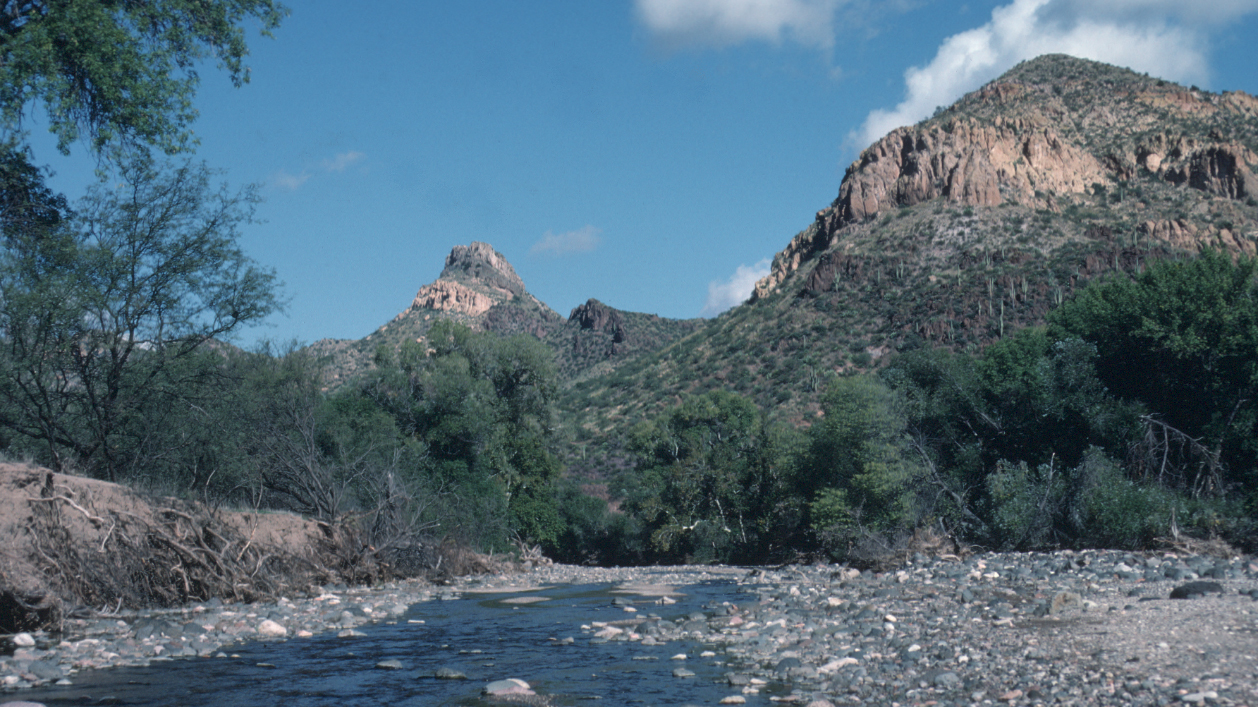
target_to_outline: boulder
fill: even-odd
[[[483,690],[483,694],[490,696],[517,695],[531,695],[536,694],[525,681],[519,679],[511,678],[510,679],[500,680],[489,683]]]

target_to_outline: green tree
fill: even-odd
[[[813,499],[810,511],[812,528],[824,535],[834,550],[863,533],[873,533],[913,527],[918,520],[917,500],[925,470],[919,455],[912,449],[904,398],[873,375],[835,379],[821,400],[823,416],[810,430],[808,473],[803,477],[805,494]]]
[[[780,550],[797,529],[801,506],[790,495],[793,466],[788,451],[798,442],[788,432],[767,423],[752,402],[731,392],[718,390],[690,398],[656,420],[640,423],[631,431],[630,448],[638,460],[634,470],[617,481],[618,492],[625,500],[626,511],[642,522],[656,556],[663,560],[718,561],[759,561]]]
[[[3,244],[0,261],[0,426],[42,444],[44,460],[59,470],[76,463],[97,476],[117,480],[139,435],[132,423],[156,400],[187,395],[205,369],[186,365],[207,342],[226,337],[244,325],[262,320],[279,307],[274,273],[256,265],[238,248],[239,227],[250,220],[256,198],[251,188],[235,194],[212,184],[210,170],[191,164],[161,172],[142,158],[124,168],[125,185],[114,190],[99,184],[80,205],[74,218],[48,228],[22,230]]]
[[[558,391],[552,353],[533,337],[522,335],[504,338],[443,320],[433,325],[424,343],[409,343],[396,352],[385,349],[377,353],[377,372],[362,383],[361,392],[392,417],[403,434],[424,444],[440,483],[450,489],[462,489],[460,496],[475,505],[450,522],[462,524],[463,539],[488,547],[501,546],[508,531],[525,541],[551,545],[565,532],[554,487],[561,469],[550,448],[554,443],[554,399]]]
[[[289,11],[273,0],[27,0],[6,3],[0,17],[0,120],[9,141],[19,133],[26,111],[34,104],[42,104],[62,152],[82,136],[98,154],[111,146],[126,148],[151,144],[168,153],[186,149],[194,142],[189,126],[197,115],[192,100],[199,81],[198,64],[213,58],[238,87],[250,78],[244,62],[248,49],[242,24],[255,19],[263,35],[269,36]]]
[[[1157,448],[1141,473],[1171,485],[1199,492],[1222,493],[1229,482],[1249,482],[1258,459],[1258,330],[1258,262],[1251,258],[1235,260],[1223,252],[1207,250],[1191,260],[1157,262],[1136,277],[1119,276],[1091,286],[1050,314],[1050,334],[1057,339],[1078,337],[1095,346],[1098,378],[1118,397],[1143,404],[1149,414],[1144,417],[1146,447]],[[1168,469],[1161,460],[1183,457],[1178,469]],[[1227,467],[1242,476],[1224,477]]]

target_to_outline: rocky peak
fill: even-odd
[[[414,309],[433,310],[479,318],[496,305],[518,299],[522,299],[545,308],[527,293],[524,283],[507,260],[489,244],[475,241],[469,245],[456,245],[446,259],[444,268],[437,280],[420,288],[409,309],[399,315],[399,319]]]
[[[567,320],[571,322],[585,330],[619,332],[624,330],[624,317],[620,317],[620,312],[595,299],[591,299],[573,309]]]
[[[478,285],[492,289],[500,290],[512,296],[523,296],[526,291],[524,283],[509,262],[489,244],[482,242],[473,242],[469,245],[456,245],[447,257],[444,268],[438,279],[456,282],[467,285]]]

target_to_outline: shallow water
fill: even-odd
[[[139,668],[122,668],[74,674],[73,685],[9,693],[0,700],[21,699],[52,705],[116,704],[120,705],[253,706],[263,704],[308,707],[335,705],[482,705],[481,690],[489,681],[518,677],[562,705],[711,705],[739,690],[726,684],[721,658],[699,658],[699,653],[710,646],[674,642],[656,647],[617,641],[594,645],[579,626],[596,621],[612,622],[633,617],[611,601],[616,597],[632,599],[641,615],[655,613],[666,619],[680,618],[711,604],[746,599],[731,582],[715,582],[685,587],[676,605],[656,605],[653,598],[611,594],[614,585],[564,585],[528,593],[468,594],[456,601],[433,601],[415,605],[397,623],[361,626],[366,637],[338,638],[333,634],[280,642],[248,644],[225,650],[239,657],[174,660]],[[429,676],[443,666],[467,674],[467,681],[438,680]],[[526,604],[507,603],[502,600],[521,596],[544,596],[548,601]],[[401,661],[403,670],[381,670],[375,664],[392,658]],[[695,672],[695,677],[675,678],[671,672],[679,666]],[[769,704],[764,693],[747,697],[747,704]],[[576,643],[562,646],[557,641],[572,636]],[[670,659],[679,652],[690,656],[686,661]]]

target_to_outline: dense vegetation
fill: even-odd
[[[1257,471],[1255,386],[1258,372],[1258,290],[1254,262],[1207,250],[1199,258],[1157,263],[1135,278],[1120,275],[1089,287],[1050,314],[1048,326],[1022,329],[975,356],[926,346],[903,351],[877,372],[834,379],[822,397],[822,416],[804,434],[772,429],[748,400],[722,392],[700,395],[634,432],[638,466],[619,481],[652,557],[738,560],[750,557],[765,560],[813,549],[851,560],[874,560],[889,554],[913,531],[930,528],[965,542],[991,548],[1022,549],[1081,546],[1143,547],[1181,530],[1251,543],[1254,476]]]
[[[802,289],[759,300],[678,339],[699,325],[606,310],[563,331],[555,315],[537,332],[525,309],[499,310],[502,336],[443,320],[378,336],[371,365],[329,392],[323,359],[295,346],[244,352],[226,343],[234,332],[283,306],[274,274],[239,250],[239,229],[251,219],[256,193],[216,186],[213,172],[195,164],[160,165],[150,150],[186,151],[194,62],[212,52],[238,82],[244,78],[239,22],[252,15],[272,29],[284,8],[263,0],[167,1],[49,8],[30,2],[31,12],[0,28],[0,115],[7,140],[0,148],[0,442],[9,456],[209,502],[294,511],[352,529],[378,558],[400,566],[433,542],[449,541],[491,552],[534,543],[557,559],[578,562],[767,562],[813,554],[876,563],[920,530],[989,548],[1138,547],[1180,531],[1250,542],[1258,467],[1258,264],[1217,250],[1178,260],[1172,247],[1138,238],[1133,205],[1184,198],[1180,187],[1150,179],[1112,194],[1100,183],[1061,214],[1006,204],[980,213],[925,204],[858,226],[845,236],[865,249],[855,255],[822,254]],[[50,189],[22,141],[18,118],[30,103],[44,103],[64,150],[82,134],[111,177],[75,204]],[[608,499],[587,493],[569,472],[588,445],[619,436],[625,463],[602,467]],[[128,71],[102,74],[101,42],[81,43],[68,55],[23,38],[108,29]],[[599,377],[591,374],[613,355],[651,350],[665,341],[669,348]],[[540,336],[565,344],[564,372],[592,376],[562,391],[555,352]],[[888,243],[936,245],[947,257],[910,259]],[[1249,218],[1253,199],[1218,217]],[[961,293],[946,312],[938,308],[947,290]],[[1063,222],[1082,238],[1058,239]],[[954,246],[982,235],[981,249]],[[655,387],[649,404],[632,392]]]

